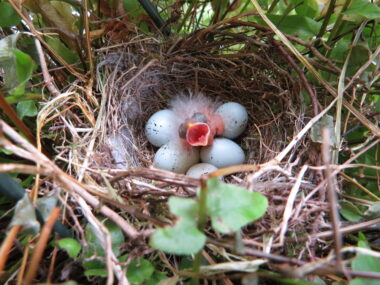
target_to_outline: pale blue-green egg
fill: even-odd
[[[218,169],[218,168],[211,164],[207,163],[198,163],[189,168],[187,172],[186,171],[186,175],[195,178],[200,178],[203,174],[207,174],[214,171]]]
[[[148,141],[155,146],[160,147],[170,141],[175,133],[176,124],[175,115],[173,111],[166,109],[157,112],[152,115],[147,122],[145,127],[145,131]]]
[[[159,148],[155,155],[154,160],[153,166],[157,168],[183,174],[193,165],[199,162],[199,148],[193,147],[185,147],[178,141],[169,141],[168,143]]]
[[[224,124],[224,131],[222,136],[230,139],[234,139],[243,133],[247,126],[248,120],[248,114],[244,106],[238,103],[233,102],[229,102],[224,104],[217,108],[215,113],[221,116],[223,120]]]
[[[233,165],[243,164],[245,160],[245,155],[243,150],[238,144],[231,140],[224,138],[216,138],[211,146],[203,147],[201,149],[201,161],[207,163],[211,164],[218,168],[221,168]]]

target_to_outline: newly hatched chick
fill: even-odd
[[[178,96],[172,101],[170,105],[177,119],[178,125],[178,133],[180,138],[184,140],[185,145],[188,144],[191,146],[204,146],[211,145],[215,136],[221,135],[224,130],[224,123],[222,117],[214,113],[219,105],[201,94],[193,95],[191,96]]]

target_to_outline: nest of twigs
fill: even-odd
[[[234,101],[243,104],[249,112],[249,127],[242,137],[240,142],[248,154],[248,163],[260,163],[272,159],[287,143],[302,123],[303,115],[301,109],[300,85],[297,79],[292,76],[290,68],[276,48],[266,43],[258,42],[254,45],[241,35],[213,32],[206,35],[195,44],[193,39],[189,39],[161,44],[152,38],[138,39],[132,44],[127,44],[115,51],[111,49],[105,54],[101,63],[103,75],[106,79],[104,91],[108,96],[107,111],[105,128],[107,135],[102,143],[109,146],[112,153],[115,143],[112,139],[122,134],[122,145],[128,146],[125,150],[125,166],[150,166],[152,159],[152,148],[147,142],[144,132],[144,126],[150,116],[155,112],[166,107],[171,98],[179,94],[200,92],[218,101]],[[106,167],[114,168],[118,165],[117,155],[113,155],[106,161],[94,162],[97,168]]]
[[[183,176],[151,169],[155,148],[148,143],[144,133],[144,125],[154,112],[166,108],[171,98],[179,94],[200,92],[220,102],[235,101],[245,106],[249,113],[248,128],[238,141],[247,154],[247,164],[262,165],[277,157],[305,125],[305,120],[314,114],[303,102],[301,92],[301,83],[289,60],[274,43],[273,36],[267,29],[254,35],[247,33],[231,33],[222,27],[217,29],[200,31],[182,39],[162,42],[154,38],[138,36],[126,43],[102,48],[96,70],[100,96],[97,122],[90,136],[75,136],[75,148],[70,146],[67,157],[80,164],[85,164],[89,168],[73,168],[86,182],[100,191],[108,191],[107,183],[99,171],[103,171],[119,177],[111,181],[121,197],[128,199],[130,204],[144,205],[144,212],[151,216],[165,215],[160,205],[171,195],[194,197],[196,182]],[[305,253],[303,245],[306,236],[319,230],[325,205],[321,197],[311,195],[302,201],[299,195],[294,195],[289,205],[288,198],[292,189],[306,197],[317,182],[315,173],[309,170],[297,178],[300,169],[306,163],[315,164],[315,153],[312,142],[303,135],[291,151],[285,155],[277,165],[259,167],[254,171],[244,171],[225,177],[228,182],[241,185],[251,190],[261,192],[269,198],[269,209],[263,218],[243,230],[243,239],[248,247],[260,247],[269,240],[263,238],[265,232],[270,236],[270,246],[281,251],[287,251],[288,256],[297,256]],[[134,219],[135,227],[140,228],[139,219]],[[284,212],[291,210],[291,217]]]

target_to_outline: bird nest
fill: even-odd
[[[104,58],[98,66],[105,81],[104,91],[108,98],[104,129],[107,134],[101,144],[109,148],[110,157],[105,161],[103,153],[101,161],[93,161],[96,168],[114,168],[149,167],[152,163],[153,148],[147,141],[144,131],[144,127],[148,119],[154,112],[166,108],[171,99],[180,94],[188,94],[201,93],[215,101],[223,102],[232,101],[240,103],[246,107],[249,113],[249,128],[241,137],[240,143],[248,155],[247,163],[253,164],[268,161],[281,151],[302,124],[300,84],[292,75],[288,65],[275,48],[267,44],[258,42],[256,46],[249,42],[242,44],[241,35],[231,35],[227,37],[223,34],[211,33],[196,44],[190,39],[162,44],[151,38],[138,40],[133,43],[127,44],[115,51],[110,49],[104,54]]]
[[[156,149],[148,143],[144,131],[144,127],[149,117],[158,110],[165,109],[172,98],[179,94],[200,93],[219,102],[235,101],[245,106],[249,115],[248,128],[238,140],[246,154],[247,164],[261,166],[251,171],[237,172],[224,178],[227,182],[241,185],[251,190],[260,192],[268,197],[270,205],[265,216],[243,230],[243,239],[247,247],[258,248],[269,241],[262,237],[270,237],[271,247],[286,250],[290,257],[305,254],[304,248],[297,245],[297,241],[306,241],[305,236],[318,231],[325,200],[312,195],[305,200],[299,195],[294,195],[289,205],[288,196],[293,192],[308,195],[317,181],[314,171],[309,170],[297,178],[301,168],[306,163],[315,164],[317,155],[312,143],[306,136],[299,138],[290,152],[286,153],[276,165],[266,163],[277,158],[304,126],[308,114],[301,93],[301,84],[288,60],[273,42],[273,36],[267,29],[258,36],[247,33],[231,33],[221,27],[213,30],[203,30],[181,39],[161,42],[155,38],[137,36],[128,42],[102,48],[99,52],[99,60],[96,70],[99,95],[99,104],[96,110],[96,122],[89,123],[72,113],[67,119],[79,128],[89,128],[93,131],[83,137],[76,128],[66,128],[67,136],[73,138],[73,144],[66,147],[66,159],[73,162],[70,169],[89,185],[104,193],[109,191],[109,180],[121,197],[127,199],[131,205],[144,205],[145,216],[155,217],[165,215],[162,206],[169,196],[194,197],[197,180],[185,176],[151,168]],[[136,227],[141,228],[138,216],[134,221]],[[290,242],[283,248],[285,239]],[[290,218],[286,211],[293,213]]]

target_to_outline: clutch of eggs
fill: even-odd
[[[148,141],[153,145],[159,148],[155,155],[153,163],[154,167],[182,174],[186,173],[189,176],[198,178],[203,174],[211,172],[219,168],[244,163],[245,159],[245,154],[241,147],[231,139],[236,138],[243,133],[247,126],[248,116],[246,109],[240,104],[233,102],[229,102],[222,105],[216,109],[215,113],[222,117],[224,124],[223,138],[215,138],[212,145],[203,147],[198,147],[184,146],[181,142],[178,136],[178,123],[176,114],[170,109],[161,110],[153,114],[149,119],[145,127],[145,131]]]

